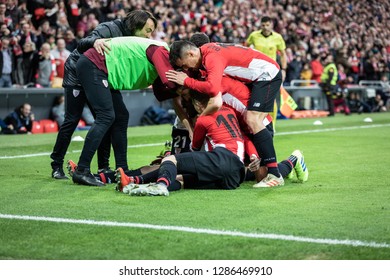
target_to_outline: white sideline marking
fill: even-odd
[[[275,136],[284,135],[304,134],[310,133],[327,132],[333,131],[350,130],[360,129],[373,128],[383,127],[390,126],[390,124],[378,124],[376,125],[368,125],[358,126],[346,127],[334,128],[318,129],[310,130],[296,131],[276,133]]]
[[[310,130],[296,131],[284,132],[276,133],[275,136],[292,135],[301,134],[314,133],[325,132],[334,131],[349,130],[360,129],[373,128],[390,126],[390,124],[378,124],[376,125],[366,125],[362,126],[344,127],[336,128],[318,129]],[[48,156],[52,153],[46,152],[45,153],[27,154],[23,155],[7,156],[0,156],[0,159],[6,159],[25,158],[41,156]],[[126,148],[134,148],[147,147],[164,145],[164,143],[152,143],[150,144],[145,144],[131,145]],[[82,151],[80,150],[75,150],[68,152],[69,153],[78,153]]]
[[[176,226],[169,226],[135,223],[120,222],[104,221],[86,220],[62,218],[46,217],[0,214],[0,218],[5,219],[30,220],[37,221],[78,224],[103,226],[116,227],[121,227],[138,228],[159,230],[174,231],[203,234],[242,237],[261,239],[269,239],[287,241],[291,241],[313,243],[332,245],[344,245],[358,247],[385,248],[390,248],[390,244],[384,243],[369,242],[357,240],[349,240],[327,239],[303,237],[290,235],[257,233],[248,233],[236,231],[231,231],[217,230]]]

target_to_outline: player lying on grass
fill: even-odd
[[[181,153],[176,155],[171,155],[164,158],[157,172],[157,178],[156,182],[148,185],[130,184],[126,186],[125,191],[130,193],[130,195],[160,195],[165,196],[169,195],[169,191],[176,191],[181,189],[181,184],[177,182],[176,178],[177,174],[190,177],[193,181],[191,185],[194,187],[224,189],[234,189],[240,186],[245,177],[244,155],[245,145],[251,142],[244,141],[244,137],[239,127],[238,121],[232,109],[224,106],[219,110],[211,115],[199,116],[195,125],[192,144],[191,148],[196,152]],[[192,93],[193,102],[196,110],[201,113],[208,104],[209,96],[197,93]],[[202,147],[205,139],[208,144],[209,151],[199,151]],[[257,157],[251,166],[255,170],[259,168],[259,161]],[[246,149],[256,152],[255,147],[249,147]]]
[[[118,189],[131,195],[168,195],[170,191],[180,190],[184,182],[185,188],[190,188],[203,189],[207,188],[220,189],[233,189],[239,186],[245,175],[245,168],[243,175],[242,162],[242,148],[244,144],[243,137],[233,110],[227,106],[223,106],[222,109],[209,116],[200,116],[196,123],[194,131],[194,141],[191,146],[195,150],[199,149],[202,145],[205,138],[212,152],[192,152],[168,156],[163,159],[159,170],[141,176],[133,177],[129,177],[124,174],[123,170],[119,169],[117,173],[118,179]],[[259,166],[260,161],[253,146],[250,141],[246,141],[246,147],[250,154],[253,153],[251,157],[251,162],[248,167],[249,171],[260,172]],[[300,166],[296,165],[297,161],[297,157],[293,154],[289,159],[280,163],[281,170],[286,177],[295,165],[297,174]],[[208,97],[200,94],[195,94],[194,104],[199,112],[203,111],[207,104]],[[230,150],[241,153],[240,161],[237,161],[237,156],[232,153],[225,153]],[[138,183],[157,181],[157,183],[147,184],[140,184]],[[266,175],[266,170],[262,170],[262,177]],[[221,153],[224,157],[216,157]],[[238,164],[236,168],[230,164]],[[229,181],[235,185],[228,185]],[[294,151],[295,155],[300,151]]]

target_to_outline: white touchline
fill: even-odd
[[[284,132],[276,133],[275,136],[291,135],[300,134],[316,133],[333,131],[350,130],[359,129],[374,128],[390,126],[390,124],[380,124],[376,125],[370,125],[358,126],[348,127],[332,128],[320,129],[310,130],[296,131]],[[46,153],[27,154],[23,155],[7,156],[0,156],[0,159],[8,159],[25,158],[41,156],[48,156],[52,153],[48,152],[44,152]],[[156,146],[164,145],[164,143],[149,143],[151,144],[146,144],[130,145],[126,148],[138,148]],[[71,151],[68,151],[68,153],[78,153],[82,151],[80,150],[75,150]]]
[[[178,226],[170,226],[122,222],[86,220],[63,218],[32,216],[0,214],[0,218],[5,219],[27,220],[34,221],[65,223],[90,225],[116,227],[120,227],[139,228],[159,230],[174,231],[204,234],[251,238],[262,239],[270,239],[286,241],[291,241],[313,243],[332,245],[344,245],[358,247],[385,248],[390,248],[390,244],[384,243],[371,242],[356,240],[346,240],[314,238],[289,235],[277,234],[255,233],[248,233],[236,231],[215,230],[209,229]]]

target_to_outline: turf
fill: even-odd
[[[302,149],[310,174],[308,182],[302,184],[292,180],[286,180],[285,186],[268,189],[252,189],[253,182],[244,182],[239,189],[231,191],[205,190],[184,190],[171,193],[169,197],[131,197],[114,191],[114,184],[99,188],[76,185],[70,181],[52,180],[49,156],[57,134],[0,136],[0,214],[45,217],[125,223],[131,223],[132,227],[64,223],[0,218],[0,259],[58,259],[62,260],[138,259],[142,260],[165,259],[200,260],[224,259],[253,260],[259,259],[280,260],[304,259],[337,260],[390,260],[390,181],[388,177],[388,169],[390,165],[390,113],[379,114],[342,116],[321,119],[323,126],[313,126],[314,119],[288,120],[278,120],[275,144],[279,161],[288,157],[294,149]],[[128,129],[128,160],[131,168],[136,168],[152,161],[161,150],[165,141],[170,139],[170,126],[132,127]],[[66,158],[77,162],[83,142],[72,142]],[[314,241],[327,239],[339,241],[352,240],[364,242],[365,245],[320,243]],[[308,242],[269,238],[271,234],[309,238]],[[191,232],[173,228],[163,228],[168,226],[195,229]],[[261,238],[244,235],[250,234],[270,234]],[[144,224],[162,227],[157,229],[145,228]],[[245,233],[242,235],[225,235],[224,232]],[[365,117],[371,117],[372,123],[362,122]],[[378,247],[366,245],[370,243],[383,244]],[[85,136],[85,132],[76,132],[75,135]],[[96,159],[91,167],[96,171]],[[218,234],[209,234],[205,231],[214,231]],[[135,228],[134,223],[143,224]]]

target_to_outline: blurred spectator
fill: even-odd
[[[73,34],[72,30],[67,30],[65,33],[65,37],[66,49],[70,52],[77,48],[78,41],[75,37],[74,32]]]
[[[323,72],[323,66],[320,60],[321,56],[320,58],[319,54],[315,53],[312,57],[313,58],[311,62],[310,61],[310,65],[312,72],[312,80],[314,80],[318,82],[319,83],[321,83],[321,76]]]
[[[37,35],[39,39],[38,39],[40,44],[36,47],[39,49],[41,45],[49,40],[49,37],[54,36],[55,31],[54,30],[50,25],[49,21],[48,20],[44,20],[38,29],[36,35]]]
[[[13,27],[13,25],[12,18],[6,15],[6,4],[4,3],[0,3],[0,22],[6,25],[8,29],[9,28],[12,29]]]
[[[359,75],[360,67],[360,60],[357,55],[357,50],[355,49],[353,49],[350,54],[348,58],[348,64],[350,65],[350,69],[349,74],[353,79],[353,84],[358,84]]]
[[[101,22],[122,17],[131,10],[138,9],[150,10],[159,20],[159,29],[154,38],[170,43],[177,38],[189,38],[195,32],[205,32],[212,41],[243,44],[252,33],[262,32],[261,19],[266,15],[273,20],[272,34],[277,32],[292,51],[293,56],[299,51],[303,62],[310,61],[314,80],[320,81],[321,69],[318,61],[318,69],[314,67],[315,57],[324,58],[327,54],[332,53],[337,64],[343,64],[346,74],[354,78],[353,82],[358,83],[360,79],[379,80],[383,74],[389,75],[390,55],[390,20],[386,11],[390,10],[390,1],[373,0],[363,4],[358,0],[341,1],[291,0],[244,1],[238,0],[214,1],[174,1],[170,0],[150,1],[108,0],[99,1],[73,0],[2,0],[0,4],[0,36],[8,36],[15,51],[15,57],[21,54],[24,43],[30,40],[35,43],[38,50],[44,42],[65,38],[67,50],[73,50],[74,44],[70,31],[74,34],[77,40],[84,37]],[[280,61],[282,68],[287,68],[282,59]],[[293,62],[292,57],[287,63]],[[55,43],[50,41],[51,47]]]
[[[300,79],[301,75],[301,72],[303,68],[303,64],[301,55],[298,51],[293,57],[293,60],[289,62],[288,67],[287,65],[286,78],[284,84],[287,85],[289,85],[292,80],[295,80]]]
[[[7,37],[3,37],[1,40],[1,44],[0,49],[1,49],[0,60],[0,67],[1,71],[0,76],[0,88],[11,87],[12,87],[12,77],[11,77],[13,70],[14,67],[13,62],[13,54],[10,48],[10,41]]]
[[[38,62],[37,80],[36,78],[37,86],[44,87],[50,87],[53,77],[56,76],[56,65],[54,57],[50,54],[50,46],[47,42],[42,45],[39,55]]]
[[[17,108],[4,119],[4,123],[6,126],[6,128],[3,128],[2,133],[5,134],[22,134],[31,133],[32,127],[32,123],[34,120],[34,115],[31,111],[31,105],[27,103],[23,104]]]
[[[359,114],[360,114],[364,112],[369,113],[371,113],[372,110],[370,105],[362,99],[360,95],[358,93],[351,91],[353,92],[350,91],[347,98],[348,103],[348,107],[349,107],[351,112],[356,112]]]
[[[305,80],[312,80],[313,73],[312,72],[311,67],[310,69],[310,64],[307,62],[306,61],[303,65],[302,70],[300,74],[300,79]],[[307,83],[306,85],[308,85]]]
[[[387,109],[381,95],[378,93],[377,93],[373,101],[372,112],[386,112],[387,110]]]
[[[66,49],[66,44],[64,39],[61,38],[57,40],[56,48],[50,51],[51,56],[55,59],[56,67],[57,77],[63,78],[64,74],[64,65],[66,60],[69,56],[70,55],[70,51]]]
[[[32,42],[26,42],[23,46],[23,50],[22,54],[16,57],[15,77],[15,81],[17,85],[24,86],[29,86],[35,85],[35,76],[37,69],[36,62],[38,58],[38,54],[37,53],[35,44]]]
[[[26,43],[24,42],[33,42],[39,50],[41,44],[38,37],[38,35],[37,37],[33,31],[32,33],[31,25],[27,22],[22,25],[22,29],[21,36],[19,41],[19,45],[22,46]]]
[[[7,6],[6,15],[10,17],[15,28],[15,26],[19,23],[23,16],[23,10],[19,7],[18,6],[18,0],[8,0],[7,2]],[[21,0],[20,2],[22,2]]]

